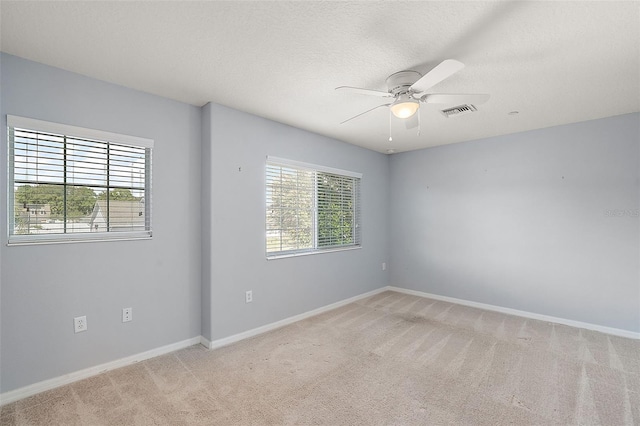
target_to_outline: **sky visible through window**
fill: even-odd
[[[44,234],[90,232],[104,232],[146,229],[145,215],[146,169],[149,153],[148,148],[111,143],[103,141],[70,137],[59,134],[32,131],[27,129],[13,128],[11,157],[13,168],[13,207],[14,213],[13,234]]]
[[[348,246],[356,246],[360,244],[359,215],[359,178],[321,171],[268,163],[266,181],[266,255],[275,255],[318,251]]]

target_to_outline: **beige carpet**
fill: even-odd
[[[300,424],[352,425],[529,424],[591,424],[614,425],[640,424],[640,342],[585,330],[520,318],[393,292],[386,292],[228,347],[212,351],[195,346],[53,390],[1,407],[1,424],[76,425],[158,424],[265,425]]]

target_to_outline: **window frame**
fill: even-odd
[[[24,245],[69,243],[86,242],[151,239],[153,235],[152,229],[152,155],[155,140],[150,139],[46,121],[6,114],[7,146],[8,155],[7,160],[8,167],[7,176],[7,246]],[[35,234],[14,234],[15,216],[15,199],[14,140],[11,131],[16,128],[37,132],[61,135],[66,137],[99,141],[111,145],[140,148],[145,148],[145,184],[144,197],[145,231],[117,231]]]
[[[265,180],[264,186],[265,190],[265,206],[263,211],[265,214],[265,233],[264,231],[265,240],[264,247],[267,260],[302,256],[343,251],[362,249],[362,229],[361,224],[362,218],[361,195],[362,173],[309,163],[272,156],[266,156],[264,176]],[[319,195],[317,189],[317,184],[314,185],[313,202],[313,248],[277,251],[268,252],[268,247],[267,234],[269,230],[267,220],[267,186],[269,180],[267,176],[270,165],[290,168],[303,171],[310,171],[316,173],[324,173],[346,178],[353,178],[356,185],[353,196],[353,220],[355,223],[353,227],[353,234],[354,242],[349,244],[337,245],[329,246],[325,248],[319,247],[318,234],[319,227],[318,222],[318,211]]]

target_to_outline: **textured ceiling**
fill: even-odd
[[[0,1],[1,51],[114,83],[196,105],[211,101],[381,152],[393,149],[398,152],[640,111],[640,2],[434,2],[350,2],[213,2],[209,1],[137,2],[20,2]],[[435,93],[489,93],[492,98],[474,114],[446,119],[433,104],[420,107],[421,132],[406,130],[384,107],[340,126],[339,122],[382,103],[384,99],[334,91],[335,86],[348,85],[386,91],[385,79],[390,74],[407,68],[425,73],[446,58],[461,60],[467,67],[429,91]]]

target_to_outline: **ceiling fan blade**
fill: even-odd
[[[417,113],[410,117],[405,119],[404,120],[405,129],[410,130],[417,127],[419,124],[419,117],[418,119],[419,110]]]
[[[347,86],[342,86],[334,88],[335,90],[346,91],[363,95],[369,95],[383,97],[393,97],[393,93],[379,91],[375,90],[359,88]]]
[[[359,117],[372,111],[381,107],[387,107],[392,104],[390,103],[386,104],[382,104],[361,113],[341,122],[340,124],[343,124],[354,119]]]
[[[427,94],[420,98],[420,101],[427,103],[440,104],[472,104],[477,105],[485,103],[490,98],[490,94]]]
[[[456,60],[448,59],[438,65],[417,81],[411,86],[411,90],[418,93],[423,92],[429,89],[450,76],[464,68],[464,64]]]

